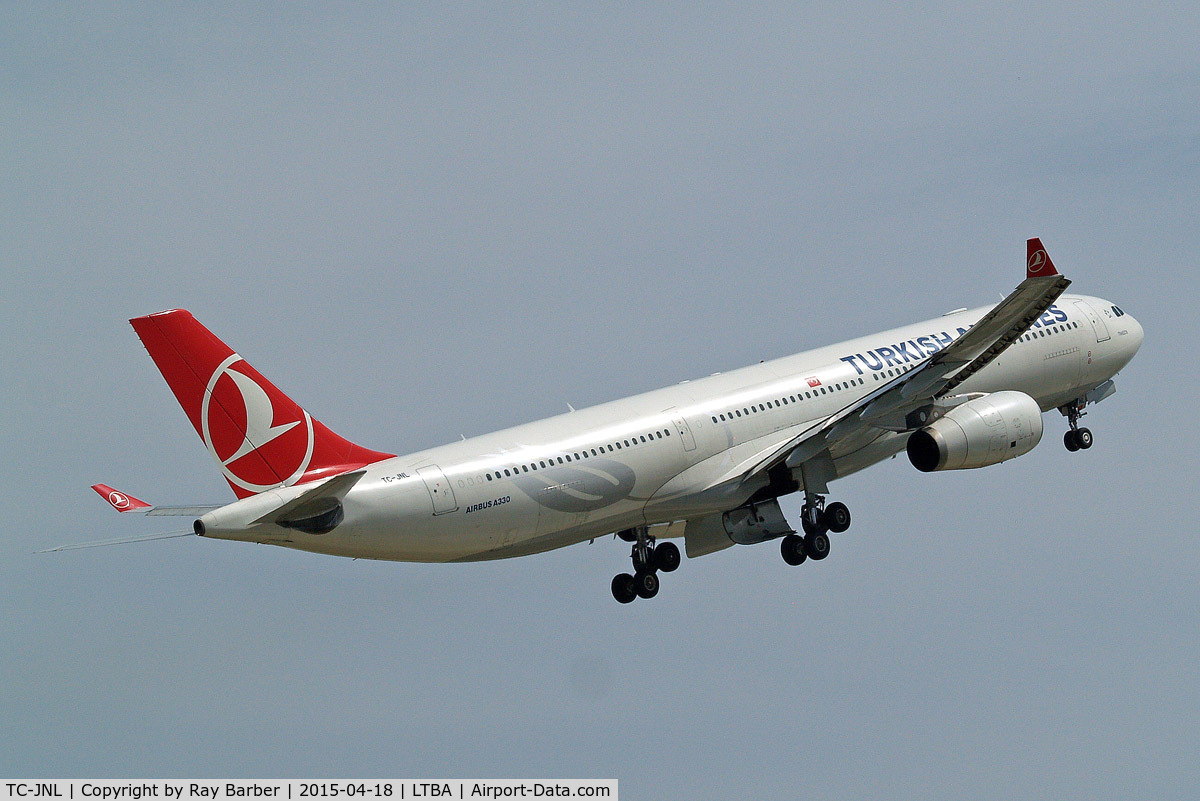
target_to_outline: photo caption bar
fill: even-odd
[[[305,799],[384,799],[388,801],[415,799],[479,799],[582,798],[618,801],[618,780],[531,780],[486,779],[466,780],[328,780],[316,781],[294,780],[77,780],[50,780],[0,781],[0,799],[87,801],[141,801],[145,799],[167,799],[171,801],[224,801],[228,799],[279,799],[285,801]]]

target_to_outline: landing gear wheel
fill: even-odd
[[[783,559],[788,565],[797,566],[801,564],[807,559],[807,555],[804,538],[796,534],[789,534],[784,537],[781,542],[781,554]]]
[[[850,527],[851,521],[851,516],[847,506],[840,502],[835,502],[827,506],[822,515],[822,519],[829,531],[836,533],[841,533],[845,531]]]
[[[637,596],[634,576],[623,573],[614,577],[611,587],[614,598],[620,603],[627,604],[633,601]]]
[[[1077,430],[1068,430],[1064,435],[1064,445],[1069,452],[1075,452],[1079,450],[1080,446],[1077,437]]]
[[[637,596],[646,599],[652,598],[658,593],[660,585],[659,579],[656,573],[649,571],[645,572],[638,572],[633,580]]]
[[[673,543],[669,542],[665,542],[657,545],[654,550],[652,560],[657,570],[664,572],[672,572],[678,568],[681,562],[681,557],[678,547]]]
[[[805,536],[804,541],[805,550],[808,557],[814,560],[822,560],[828,556],[830,547],[830,541],[828,535],[823,532],[814,532]]]
[[[637,533],[632,529],[627,529],[617,532],[616,536],[626,542],[633,543],[637,541]]]
[[[1089,449],[1093,444],[1093,436],[1089,428],[1081,428],[1076,430],[1075,435],[1075,440],[1079,448],[1083,450]]]

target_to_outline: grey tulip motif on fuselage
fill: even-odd
[[[529,473],[522,473],[513,480],[519,489],[542,506],[561,512],[572,513],[590,512],[616,503],[630,496],[636,482],[636,474],[628,465],[609,459],[595,458],[586,462],[557,465]]]

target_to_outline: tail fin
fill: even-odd
[[[185,310],[171,310],[129,320],[236,495],[241,499],[278,486],[289,486],[346,472],[393,456],[361,447],[335,434],[289,398]]]

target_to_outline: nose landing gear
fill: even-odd
[[[634,574],[622,573],[614,577],[611,587],[613,596],[619,603],[627,604],[639,597],[649,599],[657,595],[660,585],[658,572],[672,572],[679,567],[681,560],[679,549],[674,543],[666,542],[656,545],[653,537],[649,536],[647,528],[643,526],[617,533],[620,538],[634,543],[631,552]]]

